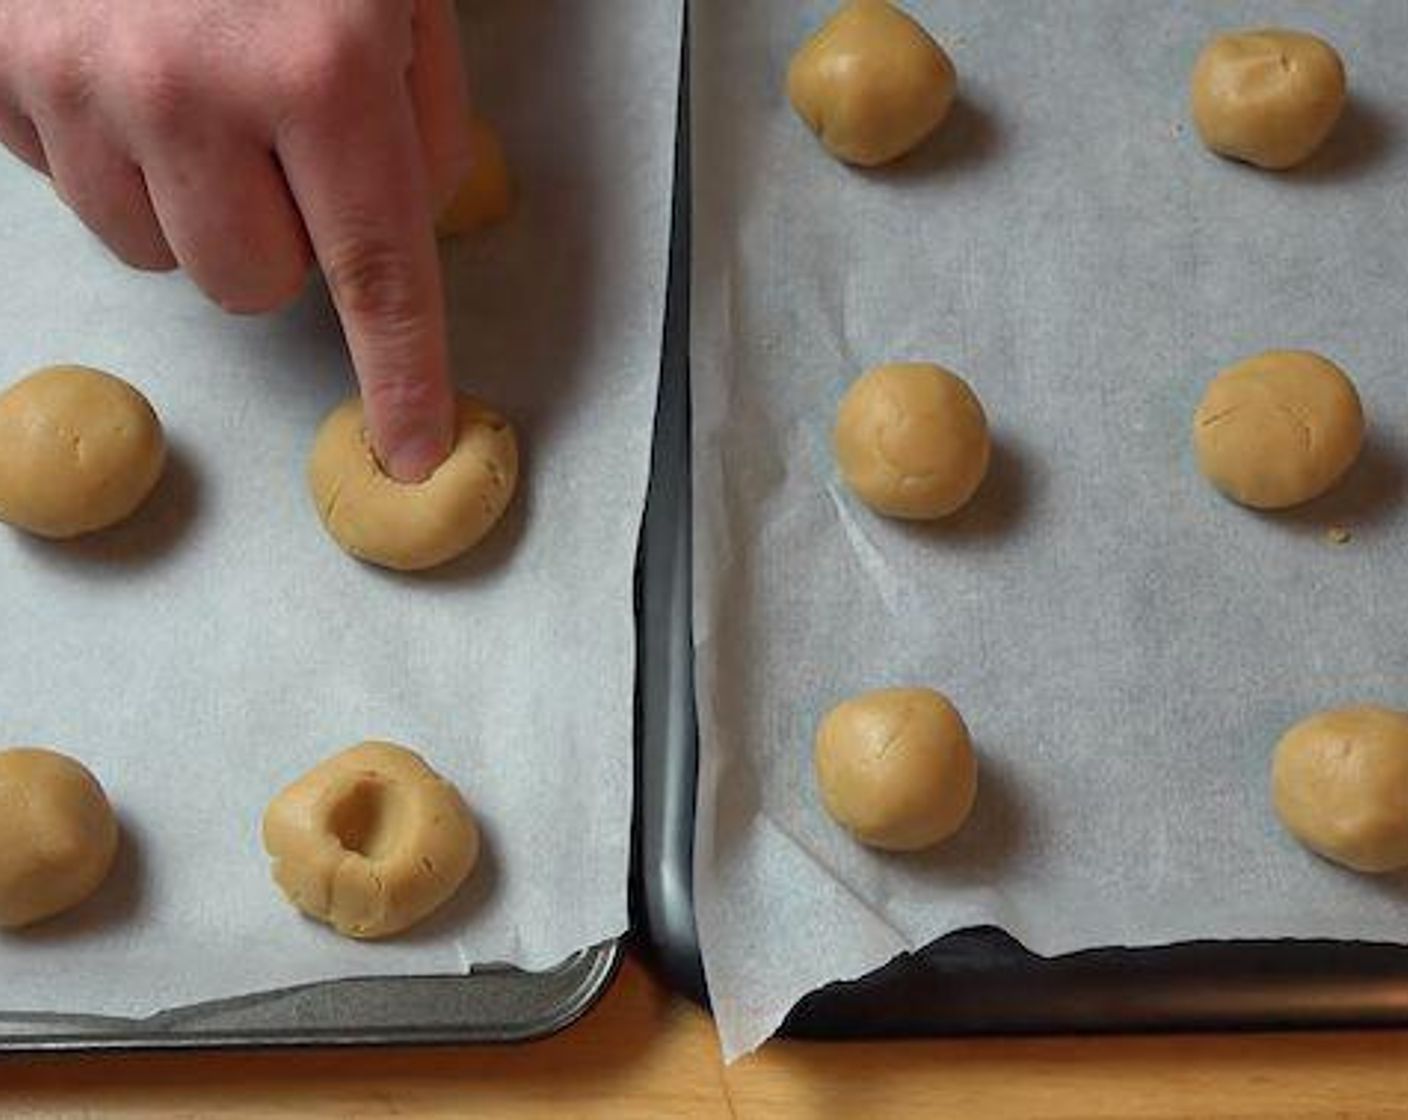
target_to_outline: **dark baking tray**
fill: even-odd
[[[1035,956],[998,929],[957,931],[854,982],[835,983],[804,998],[787,1018],[781,1033],[805,1037],[851,1038],[913,1035],[1408,1025],[1408,947],[1329,941],[1204,942],[1135,950],[1098,949],[1050,959]],[[643,526],[639,589],[637,821],[634,896],[636,923],[660,968],[677,989],[708,1006],[694,918],[692,868],[697,749],[692,643],[689,364],[689,168],[686,111],[676,171],[677,190],[663,374],[654,445],[652,482]]]

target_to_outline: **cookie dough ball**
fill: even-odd
[[[469,136],[470,169],[437,223],[437,233],[442,237],[456,237],[507,219],[512,210],[513,194],[511,178],[501,140],[491,126],[476,115],[471,121]]]
[[[1191,106],[1195,125],[1205,145],[1215,153],[1273,170],[1289,168],[1307,159],[1326,139],[1339,117],[1346,99],[1346,77],[1342,61],[1332,46],[1313,35],[1290,30],[1260,29],[1218,35],[1205,46],[1196,63],[1191,80]]]
[[[0,928],[24,927],[72,908],[93,894],[109,873],[118,845],[118,825],[101,785],[85,767],[65,755],[39,748],[0,749]]]
[[[944,121],[954,100],[957,80],[951,60],[921,25],[887,0],[849,0],[794,55],[787,74],[787,93],[796,112],[835,157],[853,165],[874,166],[891,162],[915,148]]]
[[[1284,826],[1304,845],[1324,857],[1358,871],[1376,873],[1408,868],[1408,713],[1373,706],[1357,706],[1319,712],[1294,725],[1278,743],[1273,758],[1271,779],[1274,808]]]
[[[272,876],[290,902],[302,912],[352,938],[375,939],[399,933],[425,918],[453,896],[478,861],[479,836],[475,821],[457,789],[411,750],[390,743],[366,742],[331,756],[281,791],[268,805],[262,824],[263,843],[272,860]]]
[[[958,712],[944,696],[924,688],[889,688],[865,693],[840,703],[823,718],[814,741],[814,765],[826,812],[864,844],[882,849],[898,851],[916,850],[935,845],[954,834],[967,819],[977,793],[977,764],[967,729]]]
[[[518,456],[514,432],[506,420],[470,396],[458,394],[456,438],[449,456],[426,481],[403,484],[382,471],[365,428],[361,400],[353,397],[331,413],[318,432],[308,467],[309,488],[325,528],[343,549],[359,559],[388,568],[410,571],[432,568],[467,552],[489,532],[508,506],[517,484]]]
[[[42,537],[65,539],[98,530],[124,520],[138,508],[157,483],[165,463],[165,444],[160,422],[144,395],[123,380],[99,370],[73,365],[40,368],[0,394],[0,520]]]
[[[893,517],[918,520],[943,518],[967,503],[985,477],[991,455],[987,421],[978,398],[960,377],[936,365],[925,363],[899,363],[874,367],[851,385],[840,403],[833,433],[834,448],[842,475],[853,491],[877,512]]]
[[[1225,494],[1241,504],[1260,509],[1280,509],[1306,502],[1326,492],[1350,469],[1360,453],[1364,432],[1364,419],[1358,394],[1347,376],[1331,362],[1315,354],[1301,351],[1270,351],[1245,359],[1220,372],[1209,384],[1194,416],[1193,437],[1199,469]]]

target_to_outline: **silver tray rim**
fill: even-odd
[[[0,1012],[0,1057],[40,1054],[84,1054],[110,1052],[228,1050],[527,1042],[545,1038],[575,1023],[600,999],[618,972],[624,951],[621,937],[576,952],[552,968],[532,973],[506,965],[488,965],[464,975],[354,977],[256,993],[166,1010],[144,1018]],[[486,993],[496,1005],[507,1001],[519,1007],[516,1015],[435,1019],[436,1009],[464,1008]],[[353,1015],[370,1004],[404,1007],[406,1017],[371,1021]],[[300,1009],[312,1003],[323,1010],[319,1019],[300,1022]],[[355,1013],[342,1024],[332,1022],[342,1009]],[[429,1017],[419,1023],[409,1016],[413,1012]]]

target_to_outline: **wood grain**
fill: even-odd
[[[601,1005],[578,1026],[546,1042],[514,1047],[29,1059],[0,1061],[0,1116],[203,1117],[610,1117],[617,1118],[960,1117],[970,1120],[1032,1116],[1053,1120],[1235,1117],[1292,1120],[1408,1116],[1408,1032],[817,1044],[779,1041],[725,1071],[709,1021],[693,1007],[667,994],[639,964],[630,960]]]

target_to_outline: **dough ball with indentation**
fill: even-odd
[[[74,364],[39,369],[0,393],[0,520],[39,536],[62,540],[110,526],[133,514],[156,485],[165,463],[165,443],[160,422],[145,396],[125,381],[98,370]]]
[[[512,182],[502,142],[492,126],[476,114],[471,120],[469,135],[469,170],[457,189],[456,193],[439,217],[436,228],[440,237],[456,237],[507,219],[513,208]]]
[[[967,728],[958,712],[944,696],[926,688],[890,688],[860,694],[837,705],[823,719],[815,737],[814,764],[824,806],[831,817],[866,845],[894,851],[916,850],[938,844],[956,832],[968,817],[977,793],[977,764]]]
[[[832,437],[840,470],[850,488],[877,512],[898,518],[924,520],[943,518],[967,504],[985,477],[990,457],[989,427],[979,400],[964,380],[939,366],[926,363],[896,363],[873,368],[855,381],[841,400]]]
[[[119,830],[111,805],[96,778],[82,764],[60,753],[40,748],[12,748],[0,751],[0,927],[13,928],[29,925],[77,906],[96,891],[111,869],[118,845]]]
[[[796,112],[834,156],[848,163],[872,167],[892,161],[914,149],[945,120],[955,97],[957,77],[948,55],[919,23],[887,0],[849,0],[794,54],[787,76],[787,93]]]
[[[1325,141],[1340,116],[1346,99],[1346,74],[1340,57],[1331,45],[1310,34],[1282,29],[1260,29],[1221,34],[1209,42],[1198,57],[1191,79],[1191,105],[1194,122],[1205,145],[1218,154],[1273,170],[1286,169],[1304,161]]]
[[[1243,360],[1220,372],[1209,384],[1195,413],[1193,435],[1199,469],[1225,494],[1241,504],[1260,509],[1280,509],[1303,503],[1325,493],[1350,469],[1360,453],[1364,432],[1364,419],[1359,397],[1349,378],[1329,360],[1305,351],[1269,351]]]
[[[326,759],[277,794],[265,811],[262,827],[263,843],[272,860],[272,876],[290,902],[301,911],[349,937],[369,939],[394,935],[421,921],[452,897],[475,866],[479,852],[479,834],[474,819],[458,790],[411,750],[386,742],[365,742]]]
[[[1274,807],[1282,823],[1300,842],[1323,857],[1361,872],[1386,872],[1408,867],[1408,713],[1375,706],[1356,706],[1319,712],[1294,725],[1280,740],[1274,752],[1271,778]]]
[[[309,460],[308,477],[312,496],[325,528],[346,552],[362,560],[388,568],[409,571],[431,568],[456,558],[480,542],[502,516],[513,495],[517,483],[518,455],[514,431],[505,419],[469,395],[457,395],[455,441],[448,458],[424,482],[401,483],[382,470],[365,427],[361,400],[353,397],[331,413],[320,428]]]

